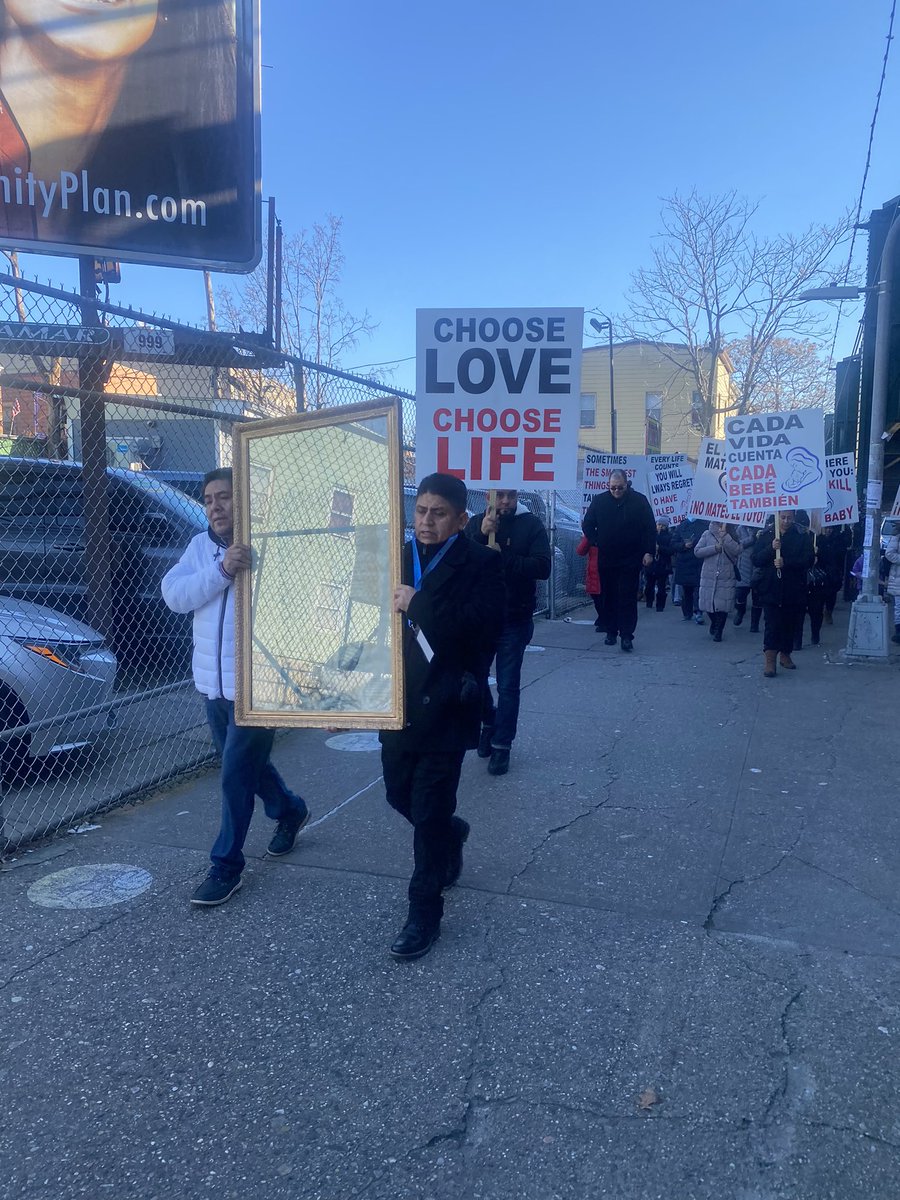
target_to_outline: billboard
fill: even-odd
[[[0,58],[0,245],[28,251],[239,271],[251,270],[260,258],[258,0],[119,0],[87,4],[50,0],[37,6],[17,0],[3,4]]]
[[[580,371],[583,309],[541,309],[434,309],[417,311],[416,464],[418,479],[434,471],[454,474],[474,488],[576,488],[577,482],[578,433],[580,417]]]

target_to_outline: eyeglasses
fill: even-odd
[[[627,485],[609,485],[609,491],[622,491],[626,490]]]

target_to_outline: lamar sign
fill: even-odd
[[[416,460],[419,479],[436,470],[461,478],[472,488],[572,488],[576,487],[580,392],[580,369],[583,309],[509,310],[430,310],[417,311]]]

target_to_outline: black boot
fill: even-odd
[[[411,915],[390,948],[390,955],[396,959],[410,961],[424,956],[431,948],[440,935],[440,921],[422,919]]]
[[[749,631],[752,633],[759,633],[759,625],[762,614],[762,607],[751,606],[751,617]]]
[[[452,888],[456,883],[461,873],[463,862],[463,847],[470,833],[470,825],[461,818],[454,816],[452,821],[454,840],[448,856],[444,884],[445,889]]]
[[[741,625],[746,614],[746,604],[742,605],[736,605],[733,621],[734,626],[737,627]]]
[[[510,756],[510,751],[508,748],[504,749],[494,748],[491,753],[490,760],[488,767],[488,773],[495,775],[502,775],[508,772]]]

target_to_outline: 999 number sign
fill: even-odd
[[[137,358],[157,358],[174,357],[175,349],[175,338],[174,331],[162,329],[137,327],[124,330],[124,341],[123,346],[125,354],[132,355]]]

